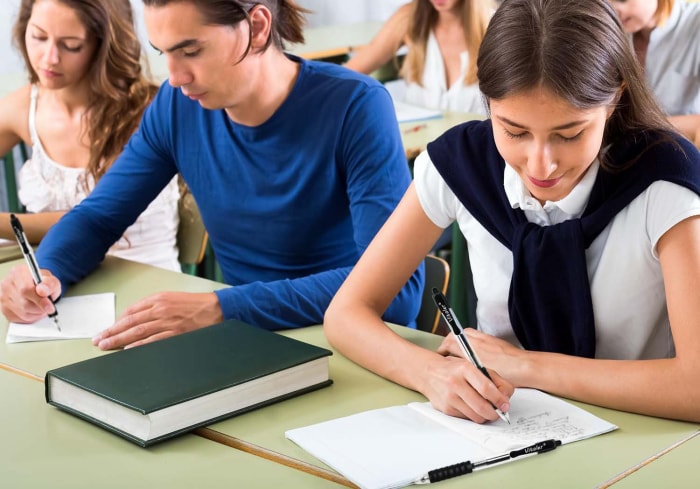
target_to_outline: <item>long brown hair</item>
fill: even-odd
[[[402,77],[409,81],[422,85],[422,81],[425,62],[427,41],[438,20],[438,13],[432,5],[429,0],[413,0],[410,17],[408,22],[407,39],[409,50],[405,58],[400,72]],[[461,12],[461,22],[464,32],[465,41],[469,58],[469,66],[465,77],[464,84],[472,84],[477,81],[476,70],[476,64],[477,54],[488,24],[490,13],[493,7],[492,3],[488,0],[460,0]]]
[[[141,62],[141,46],[134,28],[132,9],[129,0],[57,0],[61,3],[74,10],[90,35],[96,40],[97,48],[88,73],[90,91],[84,122],[90,146],[89,160],[87,170],[96,182],[103,175],[120,153],[128,140],[138,127],[143,112],[158,88],[145,77]],[[38,83],[38,76],[31,66],[27,51],[25,35],[29,19],[36,0],[22,0],[18,17],[13,29],[14,41],[25,60],[31,83]]]
[[[260,0],[256,1],[242,0],[143,0],[144,6],[164,6],[172,3],[188,1],[194,5],[202,15],[205,23],[212,25],[234,26],[244,21],[251,27],[251,22],[249,13],[255,6],[260,5],[264,6],[271,12],[272,22],[271,34],[262,50],[263,52],[272,45],[279,50],[284,50],[286,42],[293,43],[304,43],[303,27],[305,20],[304,14],[310,11],[297,5],[293,0]],[[241,59],[245,58],[250,50],[251,38]],[[252,29],[250,27],[248,36],[252,36]]]
[[[477,62],[479,87],[486,99],[499,99],[542,85],[576,108],[587,109],[616,103],[613,113],[606,124],[602,148],[626,136],[651,131],[672,132],[672,128],[647,86],[640,66],[615,12],[608,0],[506,0],[495,13],[483,40]],[[610,164],[601,157],[601,166],[611,170]]]

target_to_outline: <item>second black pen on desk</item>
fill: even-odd
[[[502,455],[479,461],[474,462],[468,461],[437,469],[430,471],[415,481],[414,484],[424,484],[433,483],[471,473],[475,470],[478,470],[493,465],[501,463],[520,457],[530,456],[548,452],[556,448],[561,445],[561,440],[549,439],[529,446],[521,449],[511,451]]]
[[[40,271],[37,261],[32,248],[27,239],[22,226],[18,218],[13,214],[10,215],[11,226],[16,237],[19,246],[26,261],[34,282],[36,286],[42,282]],[[54,311],[48,315],[54,322],[60,333],[61,329],[58,320],[58,313],[55,305],[55,301],[49,297],[49,298],[54,305]]]
[[[433,299],[439,311],[458,341],[467,359],[493,383],[490,375],[469,343],[462,327],[447,301],[446,297],[437,289],[433,287],[432,291],[433,295]],[[499,417],[510,424],[510,419],[508,413],[504,413],[491,403]]]

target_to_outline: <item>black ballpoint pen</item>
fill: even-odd
[[[434,288],[432,289],[433,299],[438,309],[458,341],[467,359],[490,380],[493,382],[490,375],[469,343],[462,327],[453,311],[449,305],[444,295],[438,289]],[[504,413],[491,403],[499,417],[510,424],[510,419],[507,413]]]
[[[510,460],[516,458],[544,453],[553,450],[562,444],[560,440],[549,439],[529,446],[524,448],[512,451],[508,453],[484,460],[475,462],[468,461],[432,470],[414,481],[415,484],[424,484],[437,482],[470,473],[481,468]]]
[[[33,250],[26,237],[19,219],[13,214],[10,215],[11,226],[21,250],[29,268],[35,284],[37,285],[42,282],[41,276],[38,264],[34,255]],[[48,315],[54,322],[60,333],[61,329],[58,320],[58,313],[53,299],[49,298],[54,305],[54,311]]]

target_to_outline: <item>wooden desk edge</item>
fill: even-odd
[[[358,488],[353,483],[336,473],[279,453],[219,432],[206,427],[195,429],[192,433],[214,442],[267,459],[271,461],[329,481],[334,482],[354,489]],[[0,362],[0,369],[5,370],[11,373],[26,377],[32,380],[44,383],[44,378]]]
[[[207,427],[202,427],[193,431],[194,434],[209,440],[252,454],[306,473],[312,475],[355,489],[358,487],[353,483],[336,473],[294,458],[279,453],[225,434]]]
[[[630,475],[645,467],[671,451],[677,448],[700,434],[700,430],[698,430],[685,437],[646,459],[634,466],[620,473],[597,487],[596,489],[606,489]]]
[[[44,382],[44,378],[36,375],[30,372],[14,367],[4,363],[0,363],[0,368],[14,374],[17,374],[42,383]]]

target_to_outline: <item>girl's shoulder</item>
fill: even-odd
[[[412,3],[407,3],[398,8],[386,22],[386,26],[396,30],[396,32],[407,33],[409,28],[414,9]]]
[[[32,85],[28,84],[10,93],[4,97],[0,98],[0,134],[11,132],[23,139],[28,135],[28,118],[30,103],[30,97]]]

